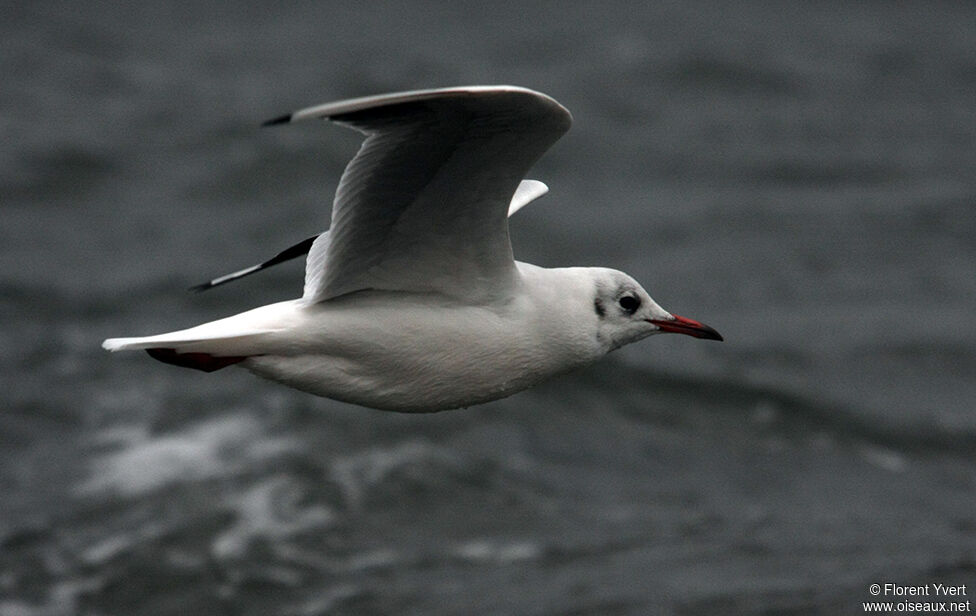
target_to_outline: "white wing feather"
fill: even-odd
[[[327,253],[329,244],[329,231],[320,234],[312,245],[306,260],[303,300],[314,301],[319,292],[326,270]],[[546,194],[549,190],[547,185],[540,181],[534,180],[522,180],[513,196],[509,206],[508,215],[510,217],[531,202]]]
[[[519,185],[509,205],[508,216],[510,217],[531,202],[546,194],[549,190],[548,186],[541,181],[533,180],[522,180]]]
[[[523,176],[539,156],[568,129],[572,118],[564,108],[544,94],[518,87],[494,86],[419,91],[351,100],[312,107],[278,119],[272,123],[322,117],[356,128],[368,136],[341,178],[334,203],[329,237],[315,243],[309,253],[305,301],[322,301],[364,288],[443,294],[465,301],[485,303],[508,295],[517,276],[508,236],[507,211]],[[541,187],[529,185],[526,190],[530,196]]]

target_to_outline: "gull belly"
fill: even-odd
[[[547,270],[519,263],[522,281],[519,292],[506,300],[485,306],[462,305],[446,297],[372,291],[360,292],[325,303],[293,305],[292,326],[269,335],[265,343],[275,351],[250,357],[240,364],[255,374],[312,394],[379,409],[406,412],[430,412],[469,406],[512,395],[551,376],[592,362],[609,350],[591,325],[593,311],[581,303],[555,301],[570,287],[587,285],[586,279],[568,274],[569,270]]]

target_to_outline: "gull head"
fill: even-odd
[[[699,338],[723,341],[722,337],[716,330],[695,320],[669,313],[654,301],[641,285],[628,275],[616,270],[601,268],[589,268],[595,282],[593,310],[597,318],[597,337],[612,350],[658,333],[679,333]]]

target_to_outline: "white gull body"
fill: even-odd
[[[365,132],[367,139],[342,176],[333,206],[331,229],[314,240],[308,253],[303,296],[187,329],[154,336],[107,339],[102,345],[110,351],[144,349],[161,361],[210,371],[233,364],[309,393],[374,408],[397,411],[427,412],[468,406],[511,395],[554,375],[592,362],[618,347],[664,331],[721,340],[720,334],[702,323],[666,312],[630,276],[607,268],[543,268],[514,261],[508,234],[508,216],[547,190],[543,184],[522,179],[532,164],[570,127],[571,114],[547,95],[513,86],[477,86],[418,91],[356,99],[308,108],[270,122],[281,123],[325,117]]]

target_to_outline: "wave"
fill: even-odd
[[[952,453],[969,456],[976,452],[976,434],[936,423],[926,423],[890,417],[888,421],[878,420],[876,415],[840,402],[774,386],[718,377],[706,377],[636,368],[611,361],[606,361],[573,377],[580,385],[612,393],[612,397],[604,402],[623,412],[649,421],[690,423],[689,414],[701,419],[725,417],[733,413],[743,421],[762,425],[763,429],[776,431],[789,435],[829,434],[839,441],[854,441],[912,453]]]

